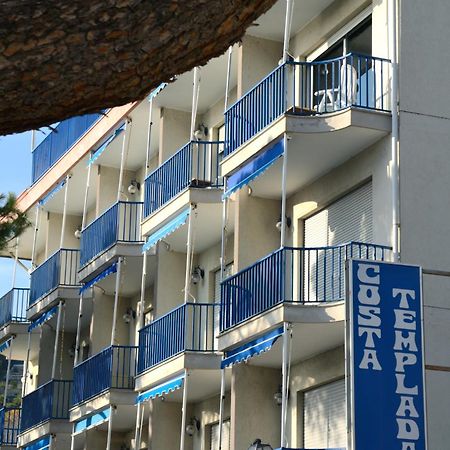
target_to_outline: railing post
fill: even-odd
[[[7,404],[8,387],[9,383],[10,373],[11,364],[12,356],[12,349],[13,341],[15,337],[15,335],[14,334],[11,338],[9,348],[9,352],[7,365],[7,369],[5,383],[4,391],[3,408],[5,408]]]
[[[185,373],[183,387],[182,411],[181,429],[180,436],[180,450],[184,450],[185,448],[185,433],[186,425],[187,407],[188,385],[188,381],[189,373],[187,369],[185,369]]]
[[[122,261],[123,257],[119,257],[117,265],[116,281],[115,286],[114,308],[113,313],[112,329],[111,336],[111,341],[110,345],[113,346],[114,344],[116,332],[116,328],[117,314],[119,295],[120,283],[121,273]]]

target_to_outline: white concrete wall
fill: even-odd
[[[171,156],[185,144],[190,140],[190,129],[191,113],[167,108],[161,108],[160,123],[159,163],[161,164]]]

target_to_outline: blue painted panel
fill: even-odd
[[[110,412],[110,407],[105,409],[85,418],[80,420],[75,423],[74,430],[74,434],[77,434],[87,429],[97,426],[106,421],[109,420]]]
[[[157,386],[153,388],[138,395],[136,399],[136,404],[138,404],[148,400],[156,398],[174,391],[181,388],[183,384],[184,379],[184,375],[183,375]]]
[[[351,297],[349,301],[350,332],[352,352],[349,359],[351,363],[351,384],[353,392],[353,429],[354,449],[375,450],[386,449],[413,450],[426,450],[424,375],[424,366],[422,340],[422,317],[421,268],[414,266],[358,260],[354,260],[349,263]]]

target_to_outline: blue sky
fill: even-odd
[[[0,136],[0,153],[2,162],[0,165],[0,192],[4,193],[13,192],[19,194],[30,185],[31,179],[31,132],[24,133],[7,136]],[[0,296],[7,292],[11,288],[13,265],[13,261],[5,258],[0,258]],[[16,287],[29,287],[29,277],[22,268],[18,267],[17,272]],[[39,141],[43,139],[43,134],[38,131],[37,138]]]

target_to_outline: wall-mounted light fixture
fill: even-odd
[[[133,195],[136,194],[137,191],[139,191],[141,186],[139,182],[135,179],[131,180],[130,184],[127,189],[129,194]]]
[[[204,269],[199,266],[197,266],[193,268],[191,275],[191,280],[194,285],[198,284],[204,277],[205,273]]]
[[[130,307],[128,307],[123,317],[123,321],[127,324],[128,324],[133,320],[136,318],[136,311],[135,311]]]
[[[276,227],[279,232],[281,232],[282,226],[282,219],[280,215],[279,221],[276,223]],[[286,224],[287,228],[290,228],[292,223],[292,221],[290,217],[286,216]]]
[[[79,227],[75,230],[74,235],[76,239],[80,239],[82,234],[81,231],[80,227]]]
[[[196,140],[200,140],[205,139],[208,135],[208,129],[203,123],[199,125],[199,126],[195,132],[194,131],[194,136]]]
[[[282,388],[280,385],[278,389],[273,395],[273,398],[275,403],[279,406],[282,404]]]
[[[200,422],[196,417],[192,417],[185,430],[187,435],[191,436],[191,438],[194,434],[194,433],[199,431],[200,429]]]
[[[256,439],[248,449],[249,450],[273,450],[272,446],[269,444],[262,443],[261,439]]]

